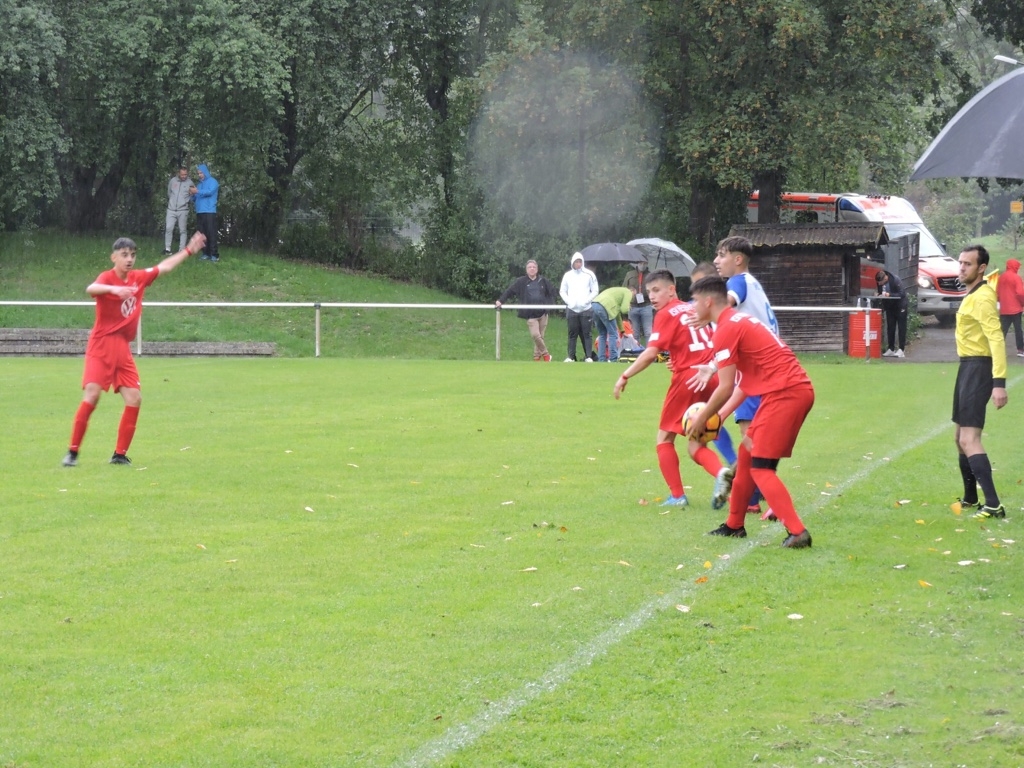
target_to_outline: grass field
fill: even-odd
[[[960,488],[948,415],[954,365],[808,364],[819,397],[792,458],[780,469],[816,542],[812,550],[782,551],[780,527],[751,520],[746,541],[707,538],[724,516],[709,509],[712,479],[683,466],[694,506],[665,512],[652,441],[667,374],[657,367],[634,381],[621,402],[610,397],[618,366],[411,360],[140,360],[145,399],[130,468],[109,466],[120,400],[106,395],[93,418],[77,469],[59,467],[79,394],[80,360],[0,359],[4,512],[0,519],[0,766],[676,766],[775,765],[893,766],[1024,765],[1022,502],[1020,376],[1014,366],[1008,408],[991,414],[986,440],[1009,518],[982,525],[950,510]]]

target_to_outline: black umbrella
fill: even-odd
[[[609,242],[590,245],[580,251],[587,263],[601,262],[610,263],[643,263],[647,261],[647,257],[635,247],[626,244]]]
[[[963,177],[979,177],[1024,178],[1024,68],[1018,68],[984,88],[955,115],[936,137],[915,165],[911,180],[930,178]]]

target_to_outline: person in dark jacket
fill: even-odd
[[[904,358],[905,354],[909,300],[908,294],[898,277],[885,270],[880,270],[876,275],[877,294],[885,299],[882,303],[886,319],[887,341],[888,347],[882,356]],[[896,346],[897,336],[898,329],[898,347]]]
[[[526,264],[526,274],[516,279],[501,295],[494,305],[499,308],[510,298],[515,297],[518,303],[528,305],[554,305],[557,294],[552,284],[545,278],[539,275],[539,268],[536,261],[530,259]],[[535,309],[519,309],[517,313],[519,317],[526,320],[534,345],[534,361],[550,362],[552,358],[545,344],[544,335],[548,320],[547,310]]]

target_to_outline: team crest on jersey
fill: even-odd
[[[123,300],[121,306],[121,313],[123,317],[128,318],[134,312],[137,302],[137,298],[133,295]]]

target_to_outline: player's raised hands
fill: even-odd
[[[200,252],[203,248],[206,242],[206,236],[200,232],[197,232],[192,235],[185,249],[190,252],[190,255],[194,255]]]

